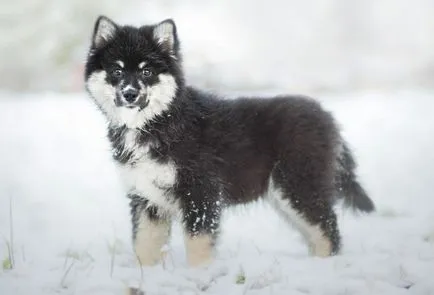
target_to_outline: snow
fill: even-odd
[[[171,243],[164,264],[140,270],[135,265],[131,247],[128,202],[123,193],[110,156],[103,117],[84,94],[67,95],[54,93],[38,94],[17,94],[4,92],[0,94],[0,242],[0,260],[7,258],[7,243],[10,239],[9,204],[12,199],[13,239],[15,266],[12,270],[0,269],[0,295],[101,294],[124,294],[126,285],[139,286],[148,294],[373,294],[434,294],[434,200],[432,191],[434,156],[433,90],[414,89],[383,92],[371,91],[323,95],[319,98],[336,116],[358,158],[360,177],[376,204],[379,211],[371,215],[359,216],[337,209],[345,248],[340,256],[324,259],[309,257],[299,234],[278,217],[267,204],[260,203],[234,209],[225,213],[222,237],[215,262],[208,269],[189,269],[186,265],[182,236],[179,226],[175,226]]]

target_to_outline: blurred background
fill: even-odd
[[[170,17],[175,19],[181,39],[187,75],[191,84],[219,91],[234,91],[276,89],[293,92],[316,92],[355,91],[362,89],[373,89],[378,90],[414,87],[434,87],[434,1],[430,0],[266,0],[223,0],[215,1],[193,0],[131,0],[127,1],[107,0],[102,2],[82,0],[22,0],[8,1],[2,0],[0,6],[0,43],[0,90],[27,92],[51,91],[74,92],[83,92],[83,66],[94,22],[98,15],[105,14],[121,24],[148,24]]]

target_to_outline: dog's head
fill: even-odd
[[[147,122],[156,118],[164,113],[169,107],[178,91],[182,86],[183,81],[179,51],[179,43],[174,22],[169,19],[155,25],[138,27],[120,26],[102,15],[96,22],[86,65],[85,76],[87,90],[100,108],[108,118],[111,123],[117,125],[126,125],[132,128],[140,128]]]

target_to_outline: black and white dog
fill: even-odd
[[[352,208],[367,212],[374,210],[374,205],[356,179],[355,172],[356,165],[330,113],[323,110],[319,104],[310,98],[298,96],[280,96],[272,98],[254,98],[222,99],[185,85],[176,26],[172,20],[166,20],[158,24],[139,27],[121,26],[106,17],[99,17],[96,23],[86,66],[85,78],[87,90],[109,122],[108,137],[112,145],[114,158],[125,182],[131,208],[134,247],[141,265],[153,265],[161,259],[161,248],[168,241],[172,218],[180,217],[185,230],[185,241],[189,265],[200,265],[211,261],[214,247],[219,231],[222,209],[230,205],[250,202],[261,197],[269,201],[284,218],[296,225],[306,239],[313,255],[327,256],[339,253],[340,239],[336,216],[333,210],[334,201],[341,198]]]

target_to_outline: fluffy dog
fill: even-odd
[[[374,210],[374,204],[357,181],[355,174],[356,164],[332,116],[311,98],[299,96],[255,97],[243,97],[235,99],[223,99],[188,86],[185,82],[177,30],[173,19],[156,24],[139,27],[122,26],[103,16],[96,22],[86,65],[85,77],[87,90],[109,122],[108,134],[113,150],[113,156],[124,180],[131,208],[133,239],[136,254],[142,265],[153,265],[161,259],[161,247],[167,242],[170,235],[171,220],[175,217],[180,218],[184,227],[188,261],[190,265],[201,265],[211,261],[214,247],[220,228],[220,216],[225,207],[264,198],[273,204],[277,212],[297,227],[305,238],[313,255],[326,256],[338,253],[341,244],[336,215],[332,206],[339,197],[353,208],[367,212]]]

